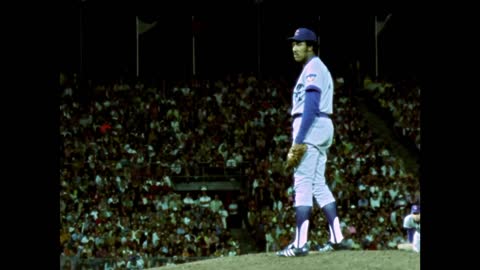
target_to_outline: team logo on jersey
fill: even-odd
[[[317,75],[315,74],[310,74],[306,76],[306,81],[309,83],[314,81]]]
[[[300,83],[300,85],[299,83],[296,87],[296,90],[300,90],[304,85]]]

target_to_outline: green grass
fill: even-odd
[[[363,251],[340,251],[323,254],[316,252],[312,252],[308,255],[303,257],[278,257],[273,253],[260,253],[229,257],[216,258],[193,262],[151,269],[168,269],[223,270],[243,270],[254,269],[265,270],[290,269],[295,270],[326,269],[330,270],[351,269],[359,270],[363,269],[374,270],[420,270],[420,256],[418,253],[398,250],[373,251],[361,250]]]

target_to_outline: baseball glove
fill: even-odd
[[[305,144],[296,144],[294,143],[290,148],[288,154],[287,153],[287,158],[285,166],[285,170],[289,171],[289,170],[298,166],[304,155],[307,149],[307,145]]]

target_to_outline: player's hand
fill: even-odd
[[[307,149],[307,145],[305,144],[296,144],[294,143],[290,148],[288,154],[287,153],[287,158],[285,166],[285,170],[288,171],[292,169],[292,168],[296,168],[300,163]]]

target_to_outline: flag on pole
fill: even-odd
[[[136,17],[136,73],[137,79],[139,76],[139,39],[140,35],[145,33],[152,29],[152,28],[156,26],[157,22],[157,21],[152,22],[150,23],[143,21],[137,16]]]
[[[391,18],[391,14],[388,14],[386,18],[382,21],[378,20],[378,17],[374,17],[376,18],[375,24],[376,22],[376,34],[377,36],[381,33],[389,19]]]
[[[139,35],[145,33],[154,27],[157,23],[157,21],[155,21],[151,23],[146,22],[142,21],[137,15],[137,32]]]
[[[388,14],[385,19],[386,20],[380,21],[376,15],[375,17],[375,76],[377,79],[379,75],[378,60],[378,37],[385,27],[386,24],[391,17],[391,14]]]

